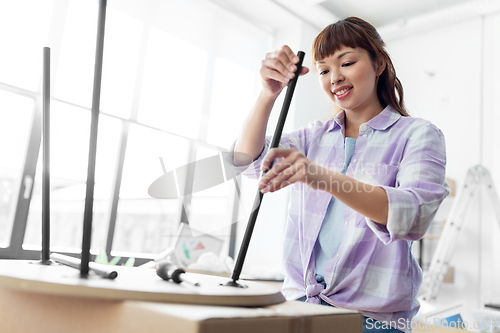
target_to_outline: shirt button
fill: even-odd
[[[341,256],[340,255],[338,252],[336,255],[337,258]]]
[[[363,134],[363,138],[364,136],[366,139],[367,135],[368,134]]]
[[[356,163],[357,161],[357,159],[353,159],[353,163]]]
[[[347,226],[348,225],[348,221],[345,221],[345,225]]]

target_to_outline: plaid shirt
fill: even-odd
[[[409,332],[412,317],[418,312],[419,304],[416,296],[422,281],[422,271],[411,252],[412,242],[424,236],[443,199],[449,194],[449,188],[445,181],[445,141],[442,132],[430,122],[419,118],[403,117],[391,107],[387,107],[378,115],[360,126],[356,147],[346,175],[364,183],[381,187],[386,191],[389,205],[387,226],[381,225],[346,206],[344,214],[343,239],[336,256],[327,262],[325,272],[326,289],[315,280],[314,246],[332,194],[321,190],[314,190],[302,183],[292,184],[287,224],[285,228],[282,271],[285,278],[282,292],[290,301],[307,295],[307,302],[319,303],[320,298],[333,306],[363,311],[364,315],[380,321],[387,321],[400,330]],[[344,161],[344,111],[325,123],[316,121],[305,127],[283,135],[280,142],[282,148],[296,148],[312,161],[331,170],[339,171]],[[266,145],[260,156],[242,173],[253,178],[259,177],[261,163],[269,148],[271,137],[266,137]]]

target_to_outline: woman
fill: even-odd
[[[266,126],[275,100],[294,74],[298,57],[286,46],[266,55],[261,68],[262,90],[245,123],[244,128],[233,149],[251,156],[254,160],[246,169],[245,174],[259,177],[259,169],[265,170],[275,158],[281,158],[258,182],[262,192],[273,192],[291,185],[291,201],[285,230],[283,254],[284,294],[289,301],[294,299],[363,311],[365,318],[364,332],[411,331],[411,320],[420,307],[416,295],[422,281],[422,271],[410,252],[412,243],[425,234],[441,202],[450,193],[445,178],[445,144],[442,132],[429,121],[409,116],[404,105],[402,87],[382,40],[374,27],[362,19],[350,17],[328,26],[314,39],[312,55],[321,87],[341,112],[327,122],[314,121],[309,126],[283,135],[279,148],[268,150],[271,137],[265,137]],[[247,164],[235,156],[235,165]],[[301,76],[310,70],[303,66]]]

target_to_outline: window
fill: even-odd
[[[62,37],[62,41],[59,48],[54,47],[52,52],[55,59],[58,53],[59,58],[57,63],[53,64],[57,70],[57,74],[53,83],[54,87],[54,97],[58,99],[66,101],[88,108],[90,108],[92,101],[92,94],[97,23],[97,2],[93,1],[70,1],[64,23],[64,31]]]
[[[154,199],[148,196],[148,188],[150,184],[163,174],[160,157],[164,160],[165,170],[172,170],[185,164],[189,147],[187,140],[164,132],[133,124],[130,129],[124,166],[115,236],[112,250],[124,252],[134,252],[154,254],[160,252],[169,246],[172,236],[175,232],[180,216],[180,199]]]
[[[0,99],[2,106],[0,109],[0,116],[2,120],[0,124],[0,157],[0,245],[6,247],[10,239],[10,234],[13,218],[19,185],[21,181],[22,170],[22,166],[24,162],[30,126],[33,114],[33,99],[0,90]]]
[[[38,86],[41,72],[42,56],[42,47],[46,46],[49,28],[52,17],[53,1],[23,0],[21,1],[4,1],[0,2],[0,41],[2,48],[0,55],[0,82],[31,91],[36,91]]]
[[[138,78],[139,58],[141,50],[141,44],[144,31],[144,23],[111,7],[107,9],[106,19],[105,48],[103,63],[102,85],[101,92],[101,108],[104,113],[114,115],[121,118],[126,119],[131,117],[132,106],[135,98],[134,91],[138,84]]]
[[[254,94],[256,83],[256,78],[255,73],[239,65],[220,57],[216,58],[215,65],[210,112],[210,116],[208,124],[208,134],[207,141],[212,144],[218,146],[227,146],[227,143],[233,141],[238,135],[240,130],[240,126],[228,126],[228,124],[237,124],[242,125],[247,113],[241,110],[250,110],[254,101]],[[227,84],[233,82],[235,84]]]
[[[130,0],[108,1],[106,21],[98,141],[92,244],[93,253],[104,250],[109,254],[147,259],[171,245],[179,223],[188,222],[197,230],[210,233],[225,240],[227,252],[232,226],[242,213],[238,211],[239,189],[232,180],[213,187],[172,199],[153,199],[148,194],[148,186],[164,173],[227,150],[235,139],[242,123],[256,96],[258,67],[270,43],[270,35],[209,1],[197,0],[158,2],[139,2]],[[40,128],[41,124],[40,78],[43,46],[51,46],[53,95],[51,113],[51,245],[53,250],[78,253],[81,245],[93,84],[98,2],[85,0],[23,1],[0,5],[0,28],[10,33],[0,35],[0,40],[11,51],[0,54],[0,117],[0,140],[13,144],[0,146],[0,153],[5,157],[0,163],[0,241],[5,248],[0,250],[12,257],[37,258],[41,240],[41,184],[42,160]],[[183,182],[192,182],[191,174]],[[17,40],[27,41],[19,47]]]
[[[205,80],[207,69],[208,52],[189,43],[176,38],[156,28],[150,28],[144,72],[144,78],[139,107],[138,122],[158,127],[171,133],[194,139],[198,137],[201,118],[202,105],[205,89]]]
[[[53,1],[24,0],[26,1],[0,2],[0,43],[2,47],[0,54],[0,116],[2,120],[0,124],[0,190],[0,248],[10,248],[13,234],[14,219],[17,215],[19,203],[29,197],[32,182],[32,178],[23,176],[26,163],[30,158],[30,131],[35,119],[34,104],[41,71],[42,47],[46,42],[52,15]]]
[[[51,106],[51,232],[51,246],[54,250],[76,252],[81,248],[82,238],[82,230],[88,159],[88,146],[90,130],[90,110],[75,107],[61,102],[54,102]],[[109,217],[110,198],[112,193],[113,177],[116,167],[118,146],[121,128],[121,121],[102,114],[99,123],[97,160],[94,194],[94,211],[92,244],[93,248],[103,249],[106,241],[107,218]],[[27,249],[41,249],[41,220],[42,204],[41,191],[42,159],[42,151],[39,155],[34,191],[29,212],[26,232],[23,247]]]

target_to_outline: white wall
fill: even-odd
[[[484,135],[483,146],[483,155],[484,165],[489,169],[492,174],[497,193],[500,193],[500,135],[497,126],[500,122],[500,14],[488,16],[485,21],[485,49],[484,92],[485,96],[484,103],[483,131]],[[495,223],[494,218],[490,215],[485,219],[483,229],[484,234],[483,239],[488,241],[487,245],[491,244],[491,252],[488,247],[484,250],[485,256],[483,260],[483,268],[482,273],[485,280],[485,290],[492,290],[491,293],[486,292],[484,296],[484,301],[500,303],[500,288],[498,284],[500,277],[500,232],[500,203],[496,203],[496,216],[498,223]]]
[[[442,130],[446,138],[447,154],[447,176],[457,181],[457,189],[461,189],[467,170],[477,164],[482,164],[491,171],[497,188],[500,184],[500,136],[497,132],[496,125],[500,119],[500,105],[498,101],[500,66],[496,60],[500,58],[500,15],[485,16],[484,21],[481,17],[445,27],[386,41],[397,71],[405,89],[407,106],[412,115],[430,120]],[[476,307],[485,302],[500,302],[500,289],[495,281],[500,280],[500,263],[498,259],[500,252],[500,227],[484,209],[488,208],[483,204],[483,209],[475,208],[466,221],[466,225],[457,242],[451,265],[455,267],[455,284],[444,284],[437,303],[447,303],[464,299],[472,306]],[[486,201],[488,196],[482,195],[482,201]]]

